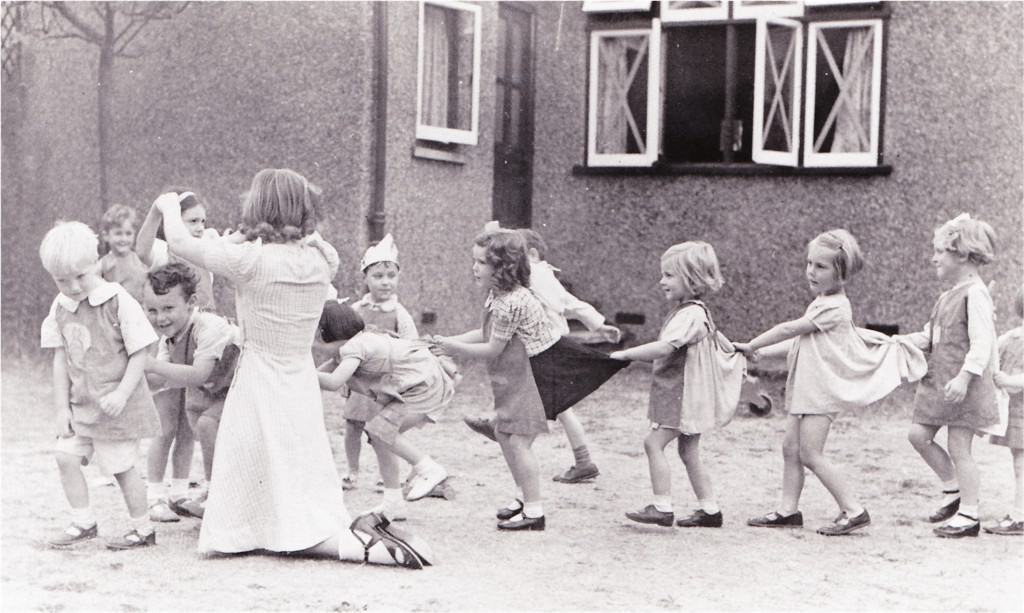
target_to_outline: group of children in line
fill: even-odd
[[[836,500],[840,514],[817,532],[842,536],[871,524],[869,513],[824,448],[833,421],[842,411],[876,402],[904,382],[919,380],[909,440],[942,482],[942,506],[928,517],[938,536],[956,538],[979,534],[978,470],[970,451],[975,434],[1001,423],[999,403],[1008,410],[1008,424],[993,441],[1011,448],[1016,485],[1013,511],[986,531],[996,534],[1024,534],[1022,485],[1024,448],[1024,328],[1018,327],[996,341],[992,300],[977,271],[994,258],[994,233],[989,225],[963,215],[944,224],[934,233],[932,265],[949,289],[940,296],[922,332],[889,338],[854,326],[845,286],[864,264],[856,239],[846,230],[825,231],[808,244],[805,273],[813,299],[802,317],[775,326],[745,343],[731,342],[718,330],[704,299],[724,285],[714,248],[702,241],[672,245],[662,256],[659,286],[671,307],[656,341],[606,354],[570,338],[567,319],[576,319],[605,341],[617,343],[622,333],[563,287],[546,258],[546,244],[536,231],[486,227],[471,246],[473,278],[487,293],[481,326],[457,335],[420,338],[412,317],[398,300],[399,255],[390,235],[367,251],[360,265],[368,292],[353,303],[327,295],[313,347],[319,363],[318,381],[323,390],[349,390],[344,410],[347,475],[340,481],[346,490],[358,486],[361,439],[365,433],[378,459],[383,497],[377,512],[399,521],[408,515],[407,502],[428,496],[449,477],[447,470],[408,439],[408,429],[434,422],[451,400],[460,376],[456,363],[485,361],[494,397],[494,418],[466,418],[467,426],[498,443],[516,487],[509,503],[497,510],[498,530],[545,530],[538,462],[531,445],[554,419],[563,424],[574,456],[573,465],[553,480],[575,484],[598,477],[582,425],[571,408],[632,361],[652,362],[648,417],[652,428],[644,441],[653,492],[652,504],[625,514],[631,521],[664,526],[721,527],[724,520],[699,450],[701,435],[725,426],[734,416],[748,360],[786,355],[787,370],[783,486],[778,506],[746,523],[755,527],[798,527],[804,524],[798,505],[808,467]],[[39,256],[60,291],[42,325],[42,347],[54,349],[53,373],[58,422],[57,462],[72,517],[67,529],[49,542],[62,548],[97,536],[97,526],[81,466],[92,461],[116,479],[124,494],[133,529],[107,546],[123,550],[156,543],[152,522],[204,516],[205,491],[187,494],[194,439],[199,438],[206,482],[212,478],[219,422],[240,350],[245,351],[245,331],[216,313],[211,272],[175,256],[159,237],[160,213],[154,204],[135,237],[135,213],[120,204],[104,214],[100,233],[109,251],[100,259],[96,234],[81,222],[58,223],[43,239]],[[666,446],[675,440],[700,508],[676,520]],[[192,191],[176,189],[184,224],[195,239],[224,241],[205,226],[206,208]],[[141,438],[150,437],[146,486],[135,466]],[[397,459],[413,467],[403,489]],[[947,450],[933,440],[944,425],[948,431]],[[1022,292],[1016,292],[1016,316],[1022,316]],[[164,481],[169,455],[172,473],[169,490]]]

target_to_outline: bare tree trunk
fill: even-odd
[[[109,190],[108,179],[110,152],[111,101],[113,92],[114,64],[114,12],[108,5],[104,5],[104,19],[103,42],[100,46],[97,86],[97,118],[98,156],[99,166],[98,171],[101,214],[109,207]]]

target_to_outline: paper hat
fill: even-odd
[[[360,268],[363,272],[371,265],[382,262],[390,262],[399,265],[398,254],[392,235],[389,233],[375,245],[368,248],[363,257],[360,263]]]

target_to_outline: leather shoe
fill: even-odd
[[[944,505],[928,516],[927,521],[930,523],[938,523],[949,519],[956,515],[959,509],[960,503],[960,498],[958,498],[948,504]]]
[[[957,513],[958,516],[973,520],[972,523],[962,526],[952,526],[948,524],[933,529],[934,534],[942,538],[953,538],[978,537],[980,530],[980,522],[976,519],[960,513]]]
[[[690,516],[678,519],[675,523],[679,527],[712,527],[716,528],[723,526],[723,516],[721,511],[714,514],[708,514],[702,509],[696,509]]]
[[[845,535],[861,528],[865,527],[871,523],[870,517],[866,509],[863,509],[861,513],[853,517],[849,517],[845,511],[835,518],[832,524],[817,529],[817,533],[826,536],[832,536]]]
[[[1024,522],[1020,521],[1015,521],[1011,516],[1007,515],[996,524],[984,527],[984,531],[991,534],[1002,535],[1024,535]]]
[[[749,519],[746,525],[756,527],[776,528],[803,527],[803,522],[802,513],[798,511],[790,515],[783,516],[777,512],[773,511],[765,515]]]
[[[520,519],[511,519],[506,521],[502,521],[497,524],[498,530],[515,531],[541,531],[545,530],[545,516],[531,518],[524,515],[518,515]]]
[[[638,511],[625,513],[626,517],[631,520],[640,523],[657,525],[671,527],[674,521],[674,512],[663,512],[659,510],[652,504]]]
[[[513,507],[509,506],[498,509],[496,514],[496,518],[503,521],[511,519],[522,512],[523,508],[523,501],[516,499],[517,507]]]
[[[468,427],[475,432],[482,435],[491,440],[496,442],[496,438],[493,421],[489,419],[468,417],[464,417],[463,420]]]
[[[596,464],[590,463],[582,466],[574,465],[561,474],[553,476],[553,481],[563,483],[574,484],[579,483],[596,478],[600,474]]]

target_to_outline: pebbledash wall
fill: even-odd
[[[533,224],[551,243],[550,257],[583,297],[597,302],[605,313],[642,313],[647,323],[631,329],[643,340],[655,335],[666,308],[656,288],[659,254],[673,243],[697,238],[713,243],[722,262],[728,285],[710,301],[720,327],[732,337],[744,338],[777,321],[799,315],[808,301],[802,272],[805,243],[819,231],[846,226],[861,240],[869,265],[849,287],[857,321],[895,324],[906,330],[922,325],[940,288],[928,263],[932,228],[963,210],[990,221],[1000,234],[1000,258],[983,273],[997,282],[996,307],[1005,314],[1022,273],[1022,153],[1024,85],[1021,36],[1024,6],[1018,3],[892,3],[888,22],[884,150],[889,176],[592,176],[573,172],[584,161],[587,92],[588,20],[579,3],[534,3],[536,91]],[[373,192],[374,138],[374,16],[370,2],[288,3],[195,3],[172,21],[153,25],[143,34],[146,53],[139,59],[118,59],[113,161],[109,179],[114,199],[144,210],[162,186],[193,185],[211,202],[210,220],[219,228],[237,221],[237,205],[254,172],[266,166],[289,166],[323,186],[327,197],[325,234],[342,253],[343,269],[335,281],[343,295],[360,292],[357,259],[368,243],[366,218]],[[420,326],[424,332],[456,332],[477,324],[482,298],[469,276],[470,241],[491,215],[498,4],[483,1],[478,145],[457,145],[458,164],[414,157],[418,3],[387,2],[386,230],[395,234],[402,260],[401,298],[417,318],[433,312],[437,323]],[[57,217],[98,221],[93,49],[64,40],[25,42],[19,74],[3,83],[3,343],[31,348],[54,289],[35,255],[40,237]]]

